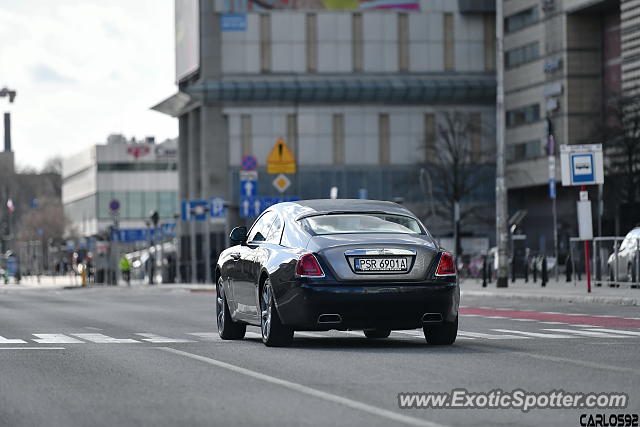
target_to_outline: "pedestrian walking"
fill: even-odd
[[[123,255],[120,260],[119,262],[119,266],[122,274],[122,278],[124,279],[128,286],[130,286],[130,274],[131,266],[129,261],[126,256]]]

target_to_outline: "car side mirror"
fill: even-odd
[[[242,243],[246,242],[247,238],[247,229],[245,226],[235,227],[231,232],[229,237],[231,241],[235,242]]]

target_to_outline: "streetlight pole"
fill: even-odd
[[[503,34],[504,30],[503,11],[503,0],[496,0],[496,68],[497,74],[496,118],[497,144],[496,173],[496,233],[498,254],[497,288],[508,287],[508,243],[507,220],[507,199],[505,177],[505,124],[504,93]]]

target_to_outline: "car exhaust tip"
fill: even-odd
[[[338,314],[322,314],[318,316],[318,321],[317,319],[318,324],[337,324],[342,322],[342,317]]]
[[[425,313],[422,318],[422,322],[425,323],[437,323],[442,322],[443,318],[441,314],[439,313]]]

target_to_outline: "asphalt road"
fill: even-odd
[[[408,425],[441,426],[469,425],[488,426],[579,425],[580,414],[640,413],[640,310],[636,307],[523,302],[484,298],[463,298],[459,340],[451,347],[428,346],[418,330],[395,334],[384,340],[366,340],[361,332],[297,333],[293,348],[265,348],[260,341],[257,328],[250,328],[245,340],[233,342],[218,340],[215,325],[214,294],[155,287],[1,292],[0,297],[0,425],[12,426],[247,425],[263,426],[340,425],[371,426]],[[448,392],[459,387],[478,392],[521,389],[532,392],[548,392],[558,389],[579,392],[627,392],[630,405],[624,410],[534,409],[526,412],[516,409],[399,409],[398,392]]]

